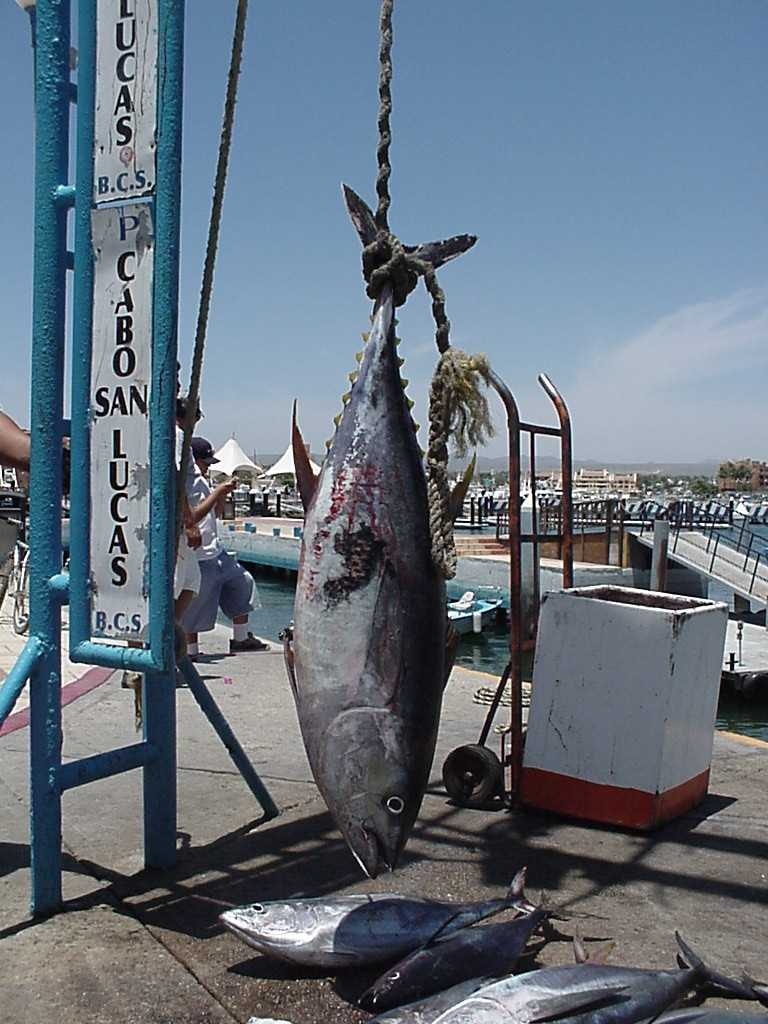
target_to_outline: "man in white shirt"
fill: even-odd
[[[192,452],[197,470],[190,494],[192,514],[200,529],[201,545],[196,551],[201,579],[199,592],[189,605],[182,620],[187,636],[187,647],[190,658],[195,661],[199,653],[198,633],[213,629],[219,609],[233,622],[233,637],[230,642],[230,653],[268,650],[270,646],[254,636],[248,629],[248,616],[253,607],[253,580],[232,555],[223,549],[218,537],[216,511],[220,509],[223,499],[234,489],[235,481],[220,484],[212,490],[206,478],[210,467],[217,462],[211,444],[204,438],[196,436],[192,438]]]

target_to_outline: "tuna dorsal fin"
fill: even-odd
[[[304,509],[306,511],[314,495],[317,485],[317,477],[312,469],[307,451],[297,423],[297,403],[294,399],[292,415],[292,445],[297,485]]]
[[[475,454],[464,473],[461,480],[456,484],[452,491],[449,501],[449,512],[451,520],[455,521],[462,509],[476,466],[476,454]]]
[[[516,874],[511,882],[505,898],[505,902],[510,903],[525,898],[525,891],[524,893],[527,871],[527,867],[523,866]]]
[[[576,964],[584,964],[590,959],[589,954],[580,935],[577,931],[572,940],[574,960]]]
[[[588,952],[581,937],[578,933],[573,939],[574,957],[577,964],[582,964],[586,963],[603,965],[607,964],[608,960],[615,948],[615,941],[609,941],[597,950]]]

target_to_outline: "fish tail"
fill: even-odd
[[[701,978],[710,984],[736,997],[751,1000],[759,998],[752,979],[739,980],[731,978],[708,965],[685,941],[677,930],[675,936],[679,948],[678,961],[682,966],[687,967],[697,972]]]

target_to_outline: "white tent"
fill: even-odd
[[[212,466],[212,471],[230,476],[238,472],[249,471],[255,474],[260,473],[262,468],[255,464],[244,452],[239,444],[233,436],[214,454],[219,461]]]
[[[285,452],[275,464],[262,474],[262,477],[274,477],[284,475],[290,475],[295,476],[295,470],[292,445],[289,445]],[[320,467],[310,459],[310,465],[314,473],[320,473]]]

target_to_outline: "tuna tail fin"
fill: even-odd
[[[695,971],[711,985],[723,990],[736,997],[751,1000],[760,999],[752,979],[745,979],[741,981],[731,978],[712,968],[701,959],[684,940],[677,930],[675,936],[680,952],[678,956],[678,963]]]
[[[436,269],[470,249],[478,239],[474,235],[462,234],[443,240],[412,246],[404,246],[406,253],[414,255],[418,259],[430,264]],[[376,240],[378,231],[374,215],[364,200],[347,185],[342,184],[342,190],[346,207],[355,229],[364,247]]]
[[[455,521],[463,509],[463,504],[476,468],[476,454],[475,454],[464,473],[460,481],[456,484],[451,493],[449,500],[449,514],[451,521]]]
[[[294,400],[292,415],[292,447],[297,484],[303,507],[307,510],[317,488],[317,478],[312,468],[305,444],[297,423],[297,401]]]

